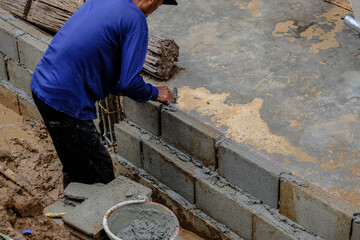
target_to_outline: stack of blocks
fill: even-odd
[[[0,99],[2,103],[19,114],[34,119],[41,119],[40,114],[35,107],[31,97],[30,83],[31,81],[33,71],[45,52],[52,39],[51,36],[37,29],[23,21],[15,17],[8,12],[0,9]]]
[[[136,166],[143,169],[164,184],[185,198],[188,202],[195,204],[197,208],[245,239],[342,239],[351,240],[360,239],[358,232],[359,224],[354,221],[353,216],[358,210],[345,204],[317,187],[297,183],[302,181],[295,178],[267,155],[246,144],[240,144],[225,138],[223,134],[219,131],[173,106],[168,107],[156,102],[137,103],[124,96],[123,105],[126,121],[121,122],[115,126],[118,149],[118,154]]]

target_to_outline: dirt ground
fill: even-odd
[[[15,239],[72,239],[69,232],[48,217],[43,215],[43,209],[61,198],[63,193],[62,176],[62,167],[45,127],[41,122],[23,118],[0,104],[0,199],[0,233],[7,235]],[[30,229],[33,233],[32,237],[26,237],[22,234],[26,229]]]
[[[30,120],[22,117],[0,104],[0,217],[0,233],[4,234],[17,240],[30,239],[37,239],[41,240],[52,239],[74,239],[67,230],[48,217],[43,215],[43,209],[48,206],[57,201],[63,197],[62,166],[54,148],[45,126],[39,121]],[[200,240],[203,239],[191,232],[181,229],[180,236],[187,240]],[[26,229],[30,229],[33,233],[33,237],[27,237],[22,234]]]

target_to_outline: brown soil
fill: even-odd
[[[57,201],[63,197],[62,171],[62,166],[54,148],[45,126],[39,121],[30,120],[22,117],[0,104],[0,217],[0,233],[4,234],[16,240],[31,239],[44,240],[49,239],[53,240],[75,239],[69,232],[50,218],[42,214],[45,207]],[[191,232],[181,229],[180,236],[187,240],[199,240],[203,239]],[[23,236],[23,231],[29,228],[34,234],[30,237]]]
[[[63,193],[62,176],[62,167],[45,127],[41,122],[23,118],[0,104],[0,197],[0,233],[7,235],[15,239],[72,239],[69,232],[49,218],[43,215],[43,209],[61,198]],[[25,229],[30,229],[34,234],[30,237],[26,237],[22,234]]]

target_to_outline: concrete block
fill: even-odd
[[[253,218],[253,239],[256,240],[280,240],[278,239],[285,240],[293,240],[300,239],[288,233],[279,227],[268,219],[263,216],[259,215],[254,215]]]
[[[271,161],[265,156],[250,148],[245,144],[239,144],[229,140],[227,140],[220,145],[217,152],[218,162],[219,174],[233,184],[248,192],[250,194],[274,208],[278,208],[278,197],[279,189],[280,173],[285,171],[281,166]]]
[[[140,130],[136,128],[131,126],[127,123],[124,121],[114,125],[115,133],[117,144],[118,153],[116,153],[129,161],[135,165],[142,168],[141,155],[141,135]]]
[[[0,82],[0,103],[6,107],[12,110],[18,114],[20,115],[19,103],[17,94],[9,87],[3,83]],[[3,79],[2,81],[4,81]]]
[[[352,232],[350,240],[360,240],[360,213],[357,213],[354,217],[352,227]]]
[[[20,89],[25,92],[28,96],[31,96],[31,92],[30,85],[32,77],[32,73],[29,70],[18,64],[12,60],[8,60],[7,63],[7,68],[9,76],[9,81],[16,87]]]
[[[311,186],[305,187],[301,187],[294,183],[288,182],[282,178],[280,185],[280,213],[314,233],[327,240],[341,240],[350,239],[350,235],[352,220],[352,215],[357,210],[353,208],[317,187]]]
[[[19,105],[20,115],[24,117],[32,119],[37,120],[43,121],[42,117],[36,106],[31,98],[27,96],[25,97],[24,97],[21,95],[18,96],[19,101]]]
[[[150,189],[145,187],[122,176],[120,176],[103,187],[90,198],[86,200],[79,205],[70,213],[64,216],[63,221],[70,226],[90,237],[97,239],[103,234],[103,230],[102,221],[105,214],[109,209],[120,202],[137,199],[139,195],[142,196],[147,196],[150,200],[152,192]]]
[[[38,63],[41,59],[48,47],[48,45],[37,39],[27,34],[26,35],[20,36],[18,39],[18,46],[21,63],[25,65],[26,67],[32,71],[34,71]]]
[[[72,182],[65,188],[64,192],[64,196],[69,199],[80,200],[84,200],[88,199],[102,188],[102,186],[86,184],[76,182]]]
[[[212,170],[216,170],[216,149],[215,145],[217,137],[223,135],[221,132],[209,126],[197,119],[182,111],[178,110],[175,111],[163,110],[161,116],[161,129],[162,137],[166,142],[175,147],[194,158],[202,162],[207,167]]]
[[[162,106],[161,103],[151,101],[144,103],[139,103],[134,101],[127,97],[124,97],[123,104],[124,108],[124,112],[127,119],[133,122],[138,125],[145,130],[157,136],[160,136],[160,116]]]
[[[246,204],[246,200],[241,197],[231,188],[227,186],[220,187],[212,183],[211,180],[204,177],[199,177],[195,179],[196,203],[197,208],[204,212],[208,215],[226,226],[240,236],[247,240],[252,239],[252,211],[248,204]]]
[[[5,21],[1,19],[0,20],[0,52],[4,53],[7,57],[14,59],[15,61],[19,61],[19,56],[17,46],[17,37],[22,35],[25,33],[24,32],[14,27]]]
[[[3,79],[8,80],[8,78],[6,66],[5,55],[1,53],[0,54],[0,79]]]
[[[195,165],[190,162],[185,162],[179,159],[176,154],[171,153],[169,149],[160,144],[155,141],[149,140],[151,141],[143,141],[143,153],[144,157],[143,168],[167,186],[193,204],[195,200],[194,183]]]

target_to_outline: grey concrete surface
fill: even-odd
[[[207,167],[210,169],[215,170],[217,166],[216,159],[216,149],[215,145],[218,137],[222,135],[222,133],[214,128],[207,126],[197,119],[181,111],[162,110],[161,117],[161,127],[162,137],[166,142],[202,162]]]
[[[14,61],[12,60],[8,60],[7,63],[7,68],[8,72],[9,80],[14,86],[22,90],[29,96],[31,96],[31,92],[30,85],[32,77],[32,73],[28,70]]]
[[[179,159],[176,154],[171,153],[168,148],[162,145],[155,141],[151,140],[143,142],[143,153],[144,157],[143,168],[151,174],[168,187],[182,196],[188,201],[193,204],[195,203],[195,192],[194,165],[189,162],[185,162]]]
[[[160,136],[160,114],[162,106],[160,103],[156,102],[150,101],[146,103],[139,103],[132,100],[130,98],[124,97],[123,105],[125,114],[127,119],[142,127],[145,130],[157,136]]]
[[[64,216],[63,221],[67,224],[74,228],[91,237],[97,238],[102,235],[103,230],[102,221],[103,217],[107,211],[116,204],[125,201],[138,199],[138,196],[147,196],[150,200],[152,192],[149,188],[147,188],[122,176],[120,176],[103,187],[90,198],[86,200],[75,208],[75,209],[68,214]]]
[[[48,45],[37,39],[27,34],[24,35],[19,37],[18,40],[18,48],[21,61],[26,67],[32,71],[34,71],[38,63],[41,59],[43,55],[48,47]]]
[[[149,81],[159,85],[166,84],[170,87],[177,87],[179,94],[177,106],[200,118],[225,132],[228,136],[239,142],[245,142],[260,150],[266,151],[275,160],[298,176],[306,179],[360,209],[360,163],[359,159],[360,131],[360,69],[359,50],[360,40],[357,33],[345,26],[340,18],[350,13],[323,1],[249,0],[230,0],[226,1],[210,0],[187,1],[179,0],[178,7],[162,6],[148,18],[150,31],[175,39],[180,48],[178,67],[183,69],[178,72],[174,78],[165,83],[145,77]]]
[[[238,144],[235,142],[226,141],[219,146],[217,157],[218,155],[219,174],[233,184],[241,188],[260,200],[268,204],[274,208],[278,208],[280,178],[280,174],[286,171],[279,165],[268,161],[268,156],[254,151],[245,144]]]
[[[117,144],[117,154],[129,161],[133,164],[139,167],[142,167],[141,154],[141,135],[140,130],[134,127],[130,126],[127,122],[124,121],[114,125],[115,133]]]

